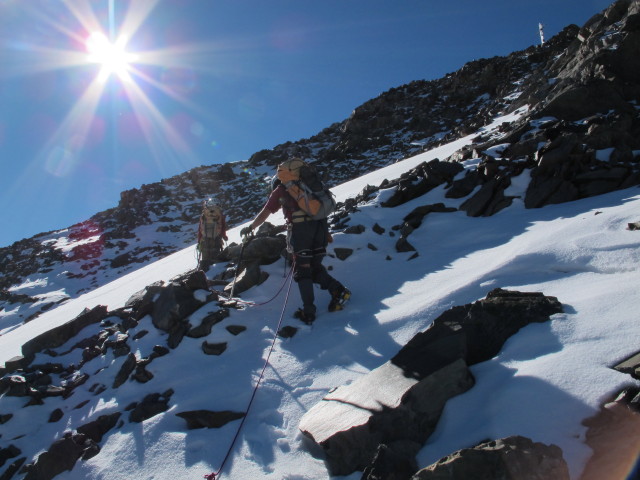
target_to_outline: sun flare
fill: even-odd
[[[135,61],[135,56],[125,50],[127,38],[121,35],[113,44],[102,32],[94,32],[85,40],[86,48],[89,54],[88,61],[99,64],[101,68],[98,78],[104,82],[112,73],[116,75],[122,80],[130,80],[129,70],[130,64]]]

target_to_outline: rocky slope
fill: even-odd
[[[233,224],[259,208],[264,198],[264,177],[278,161],[291,153],[302,153],[324,167],[329,182],[337,183],[421,150],[478,131],[471,144],[449,157],[424,164],[381,185],[394,190],[383,205],[391,209],[442,185],[450,198],[464,198],[461,208],[472,216],[492,215],[512,202],[505,191],[515,177],[530,179],[524,200],[529,208],[587,197],[640,183],[638,91],[639,69],[626,68],[636,62],[640,37],[640,1],[620,1],[581,28],[570,27],[543,48],[534,48],[505,57],[475,62],[437,82],[419,82],[388,92],[358,108],[351,118],[310,139],[255,154],[248,162],[196,169],[163,182],[123,193],[119,206],[71,228],[23,240],[2,252],[3,321],[27,317],[192,242],[201,198],[213,193],[224,206]],[[52,478],[82,460],[99,454],[103,436],[126,423],[139,423],[167,410],[175,391],[162,389],[126,404],[126,386],[146,384],[154,378],[148,365],[166,355],[178,356],[185,338],[205,338],[213,326],[227,319],[235,305],[222,301],[202,272],[189,272],[166,285],[151,285],[131,298],[125,308],[110,312],[100,305],[23,345],[22,354],[0,369],[0,392],[42,412],[46,407],[48,422],[68,432],[50,445],[42,440],[43,455],[28,459],[10,442],[0,450],[3,478]],[[439,470],[460,468],[459,477],[450,473],[446,478],[469,478],[465,471],[478,471],[477,450],[493,455],[497,449],[532,450],[527,440],[516,437],[480,445],[471,452],[457,452],[413,478],[440,478]],[[64,411],[78,410],[107,390],[118,393],[124,409],[68,429]],[[448,210],[442,205],[429,205],[412,210],[397,227],[396,251],[411,251],[410,235],[430,212]],[[179,411],[190,428],[215,428],[242,417],[242,412]],[[349,214],[381,187],[374,184],[343,204],[331,220],[335,229],[356,229],[348,220]],[[409,478],[416,466],[397,476],[398,463],[385,461],[380,450],[363,478]],[[32,296],[12,287],[27,279],[45,293],[65,285],[66,293]],[[494,129],[481,129],[491,118],[512,112],[514,120]],[[218,356],[225,352],[227,343],[202,342],[203,354]],[[554,470],[563,470],[556,449],[537,446],[541,456],[554,459]],[[279,256],[283,245],[279,243],[255,253],[256,257]],[[410,128],[393,116],[412,111],[411,119],[425,117]],[[414,339],[391,362],[406,364],[407,350],[419,350]],[[192,325],[188,318],[205,304],[212,310]],[[125,360],[97,370],[97,362],[106,356]],[[0,411],[0,424],[10,424],[17,409]],[[638,415],[623,408],[621,422],[637,424]],[[439,99],[420,112],[416,104],[436,93]],[[235,323],[224,325],[230,335],[237,336],[246,326]],[[53,398],[66,400],[63,407],[49,412],[47,405]],[[153,337],[146,349],[134,353],[139,339]],[[499,336],[493,332],[477,342],[485,347]],[[386,143],[377,144],[374,137],[363,132],[386,134]],[[637,410],[639,394],[634,390],[626,394]],[[53,357],[46,363],[33,364],[36,354]],[[531,458],[515,461],[536,478],[529,467]],[[228,259],[237,261],[238,247],[227,250]],[[637,373],[637,358],[626,367]],[[472,465],[448,467],[463,459]],[[153,328],[140,320],[150,314]],[[263,238],[266,245],[274,233],[269,231]],[[462,169],[461,160],[477,167]],[[296,335],[291,327],[279,335]],[[237,284],[237,293],[252,285]],[[250,251],[244,258],[248,271]],[[482,465],[494,465],[491,457]],[[608,439],[603,448],[612,450]]]
[[[231,226],[242,222],[259,209],[265,197],[266,179],[278,162],[294,153],[312,160],[332,186],[451,140],[481,131],[466,148],[444,161],[450,174],[459,161],[477,159],[477,167],[461,178],[445,176],[451,198],[469,198],[461,207],[472,216],[490,215],[511,203],[503,193],[513,177],[527,170],[532,178],[525,199],[529,208],[591,196],[640,183],[640,104],[640,7],[638,1],[620,0],[579,28],[573,24],[546,43],[503,57],[477,60],[435,81],[417,81],[392,89],[356,108],[349,118],[330,126],[313,137],[255,153],[249,160],[232,164],[203,166],[171,178],[122,193],[119,205],[70,228],[40,234],[0,250],[0,328],[26,321],[61,302],[111,281],[120,275],[193,243],[202,199],[213,196],[224,208]],[[433,165],[410,172],[390,184],[399,187],[393,202],[402,202],[431,188],[444,166]],[[497,130],[483,132],[481,128],[495,117],[519,111],[518,120],[506,122]]]

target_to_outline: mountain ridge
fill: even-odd
[[[540,284],[563,292],[557,297],[567,308],[550,326],[530,329],[507,342],[500,356],[473,368],[479,385],[464,399],[452,399],[453,411],[444,422],[465,432],[463,447],[505,431],[492,426],[517,409],[517,417],[530,417],[532,422],[518,433],[540,440],[529,431],[538,424],[536,416],[552,409],[553,427],[564,434],[555,437],[571,447],[566,452],[575,475],[585,452],[575,452],[584,432],[575,426],[576,416],[592,414],[604,397],[595,398],[591,390],[609,394],[630,380],[610,375],[612,359],[620,359],[638,347],[625,323],[609,303],[633,302],[635,234],[624,230],[639,199],[628,191],[613,193],[637,180],[638,145],[626,145],[637,128],[637,98],[619,108],[578,121],[530,115],[533,109],[523,99],[505,114],[441,147],[334,187],[341,204],[330,220],[337,238],[325,263],[347,277],[356,295],[343,314],[322,316],[313,330],[296,324],[297,338],[281,341],[244,438],[246,450],[234,457],[233,478],[256,478],[260,474],[281,478],[323,478],[324,470],[304,455],[304,465],[311,465],[316,476],[299,468],[288,471],[277,463],[298,456],[303,442],[289,431],[297,429],[298,414],[284,413],[285,403],[307,409],[337,383],[349,383],[391,356],[429,321],[452,306],[472,301],[497,285],[524,285],[535,290]],[[260,310],[240,301],[234,306],[209,287],[208,282],[233,278],[233,263],[220,262],[204,275],[190,267],[193,244],[86,294],[23,326],[16,323],[2,336],[20,338],[21,331],[44,331],[21,345],[25,358],[10,359],[3,381],[2,436],[12,444],[2,451],[8,458],[35,461],[37,452],[66,447],[71,456],[84,458],[63,478],[131,478],[127,468],[150,469],[158,476],[190,475],[203,464],[219,466],[230,430],[185,433],[181,418],[189,410],[196,425],[203,419],[202,408],[218,408],[224,420],[239,419],[236,406],[247,397],[271,336],[270,323],[285,312],[269,304]],[[79,283],[96,277],[96,283],[114,280],[98,276],[101,257],[110,254],[104,243],[124,240],[110,237],[101,228],[114,218],[88,223],[64,236],[52,236],[45,241],[87,269],[67,272]],[[174,179],[161,188],[149,185],[143,195],[156,202],[152,209],[135,194],[125,195],[126,208],[147,213],[150,224],[136,227],[137,238],[170,232],[173,222],[159,220],[183,215],[175,198],[165,202],[163,189],[182,184]],[[262,273],[271,277],[242,296],[257,303],[267,300],[285,279],[280,264],[261,265]],[[422,466],[455,451],[440,431],[419,460]],[[562,106],[562,96],[589,95],[585,85],[553,81],[562,88],[545,98],[556,110]],[[621,32],[639,2],[616,2],[608,18]],[[257,162],[254,170],[226,172],[243,181],[255,178],[256,189],[263,189],[259,176],[273,169]],[[76,339],[75,324],[66,326],[73,338],[56,337],[49,320],[88,325]],[[564,385],[589,370],[586,379],[598,378],[597,386],[586,383],[570,394],[553,385]],[[169,441],[186,458],[154,457],[154,447]],[[47,468],[47,454],[22,472],[30,478]],[[496,400],[505,378],[514,378],[517,387],[512,395]],[[562,365],[565,351],[583,346],[579,363]],[[599,344],[614,345],[603,337],[617,333],[624,350],[609,349],[604,355]],[[597,30],[572,44],[579,55],[580,45],[605,38]],[[553,364],[548,377],[532,375],[533,364]],[[544,386],[543,395],[530,397],[526,386],[536,380]],[[492,425],[475,434],[477,417],[485,417]],[[239,246],[232,243],[224,254],[236,263]],[[47,289],[46,277],[30,279],[33,288]],[[588,224],[563,245],[563,233]],[[240,380],[225,375],[240,363]],[[127,265],[126,253],[106,258]],[[162,244],[144,243],[141,247],[161,251]],[[597,284],[588,286],[580,279],[597,276]],[[166,461],[175,470],[158,469],[156,464]],[[67,307],[88,309],[75,317]],[[621,3],[628,6],[621,18],[617,13]],[[27,286],[13,291],[16,296],[28,290]],[[617,302],[605,293],[615,291]],[[159,222],[168,232],[157,232]],[[540,435],[554,437],[550,429]]]
[[[67,229],[43,233],[0,249],[0,308],[19,321],[28,321],[47,309],[194,242],[201,201],[210,196],[222,206],[231,226],[247,221],[261,207],[273,167],[292,153],[312,160],[331,186],[479,130],[499,114],[506,114],[527,106],[529,112],[517,122],[503,125],[501,133],[485,138],[481,135],[459,153],[444,161],[457,162],[475,157],[481,159],[477,173],[457,182],[457,195],[470,195],[480,184],[494,206],[509,203],[499,197],[514,172],[504,175],[497,170],[531,168],[539,174],[533,178],[527,206],[533,207],[609,191],[610,185],[581,189],[565,179],[558,186],[558,177],[590,176],[619,188],[639,183],[637,170],[638,106],[628,99],[640,97],[636,70],[637,30],[637,1],[622,0],[590,19],[582,28],[571,25],[545,43],[502,57],[476,60],[437,80],[417,81],[391,89],[357,107],[349,118],[329,126],[315,136],[254,153],[247,161],[200,167],[164,180],[122,192],[119,204]],[[598,152],[612,149],[609,156],[622,161],[626,168],[606,168],[590,173],[577,168],[557,176],[552,165],[573,155],[590,170]],[[478,204],[466,207],[470,215],[487,215],[496,208]],[[46,288],[24,288],[24,284],[35,285],[49,272],[58,272],[48,276]],[[570,120],[576,116],[576,104],[587,118],[582,125]],[[554,112],[556,121],[530,122]],[[612,105],[611,113],[597,113]],[[50,298],[51,290],[63,292]],[[584,177],[581,184],[594,185]],[[510,144],[497,153],[500,144]]]

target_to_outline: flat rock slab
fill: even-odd
[[[347,475],[356,470],[363,470],[372,460],[380,443],[391,444],[396,441],[414,443],[416,453],[435,427],[447,400],[471,388],[474,380],[464,361],[459,359],[423,379],[407,376],[402,368],[391,362],[386,363],[349,385],[339,387],[326,396],[302,417],[299,427],[302,432],[323,447],[326,454],[328,467],[333,475]]]

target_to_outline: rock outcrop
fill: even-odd
[[[435,428],[447,400],[471,388],[475,382],[468,366],[491,359],[498,353],[507,339],[529,323],[548,321],[551,315],[562,312],[562,307],[557,299],[537,292],[529,293],[494,289],[484,300],[450,309],[434,320],[432,326],[415,336],[391,360],[348,385],[339,387],[328,394],[302,417],[299,429],[324,450],[329,471],[334,475],[347,475],[356,470],[363,470],[373,462],[380,445],[385,445],[386,452],[409,463]]]
[[[429,162],[379,188],[397,188],[388,205],[396,205],[443,184],[449,198],[465,199],[460,208],[472,216],[490,216],[511,204],[514,198],[508,191],[513,179],[526,173],[532,179],[523,200],[529,209],[574,200],[640,184],[640,138],[638,61],[640,46],[637,0],[619,0],[581,27],[571,25],[541,46],[533,46],[507,56],[476,60],[438,80],[412,82],[390,90],[356,108],[350,117],[329,126],[311,138],[288,142],[256,153],[246,162],[198,167],[180,175],[123,192],[119,204],[65,230],[43,233],[0,249],[0,304],[26,322],[47,309],[195,242],[198,216],[203,198],[211,196],[222,205],[230,227],[244,221],[262,208],[266,181],[254,172],[272,168],[291,155],[300,155],[312,161],[330,187],[475,132],[473,142],[440,163]],[[65,281],[65,292],[44,303],[35,296],[10,289],[45,272],[57,272]],[[485,128],[495,117],[519,111],[518,119],[491,129]],[[333,218],[335,228],[340,229],[340,214]],[[410,243],[404,239],[401,248],[411,252]],[[52,281],[50,291],[60,290]]]
[[[412,476],[410,480],[466,480],[474,478],[481,479],[522,480],[570,480],[569,472],[560,448],[554,445],[545,445],[520,436],[514,436],[481,444],[473,448],[458,451],[442,459]]]

